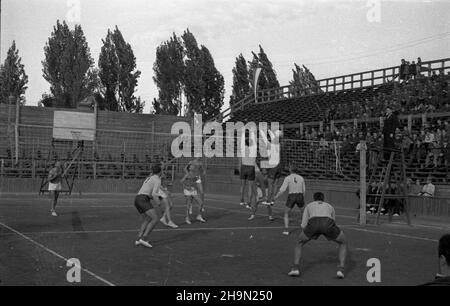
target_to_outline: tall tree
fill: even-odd
[[[260,50],[258,56],[258,57],[263,69],[262,73],[262,77],[266,80],[265,88],[269,89],[276,88],[280,87],[280,84],[277,78],[277,76],[272,64],[264,50],[261,45],[259,46]]]
[[[68,26],[65,22],[62,23],[58,20],[50,37],[44,48],[45,58],[43,62],[43,78],[50,83],[50,90],[51,94],[54,98],[54,106],[72,108],[76,107],[78,103],[91,94],[89,85],[92,81],[89,76],[89,72],[93,67],[94,62],[91,56],[87,41],[80,25],[76,25],[74,30],[70,30]]]
[[[246,60],[241,53],[236,59],[235,66],[232,71],[233,75],[233,84],[232,86],[233,94],[230,99],[230,106],[237,102],[243,99],[247,95],[251,92],[250,82],[249,76],[249,72]]]
[[[27,88],[28,78],[25,72],[24,66],[21,62],[21,58],[19,55],[19,51],[16,47],[15,41],[13,41],[12,45],[9,49],[4,64],[0,68],[0,103],[8,103],[9,96],[13,96],[19,99],[20,103],[23,104],[25,103],[25,92]]]
[[[136,58],[130,44],[126,42],[117,25],[114,31],[109,30],[105,39],[103,40],[103,44],[99,58],[99,75],[101,82],[103,94],[103,100],[101,104],[102,108],[110,110],[137,113],[143,112],[144,102],[135,96],[136,89],[141,72],[136,69]]]
[[[203,69],[203,74],[202,78],[204,86],[203,98],[198,106],[193,108],[197,113],[201,113],[204,117],[206,121],[214,118],[219,115],[221,109],[223,105],[224,85],[224,78],[216,68],[213,58],[209,51],[206,47],[202,45],[200,50],[201,54],[201,61]]]
[[[205,120],[209,120],[218,115],[223,104],[224,85],[224,81],[223,77],[215,66],[212,56],[207,48],[203,45],[199,47],[193,34],[187,29],[182,36],[185,56],[185,72],[183,81],[184,91],[188,105],[188,114],[199,113],[203,115]]]
[[[184,50],[181,40],[175,34],[167,41],[163,43],[157,48],[156,55],[156,60],[153,69],[155,75],[153,79],[158,88],[159,94],[158,99],[154,99],[153,106],[156,114],[178,115],[182,107],[181,99],[184,71]]]
[[[185,71],[183,81],[184,92],[187,100],[187,111],[188,115],[192,115],[197,110],[202,102],[204,89],[203,70],[201,59],[201,53],[194,35],[187,29],[182,36],[184,49],[185,59],[184,63],[185,65]]]
[[[296,95],[304,95],[317,93],[321,92],[319,84],[315,77],[308,68],[303,65],[302,64],[303,68],[298,65],[294,62],[295,69],[293,69],[293,79],[290,83],[290,85],[294,86],[293,91]]]
[[[281,87],[277,79],[276,73],[271,62],[261,46],[259,46],[260,50],[258,54],[252,52],[253,56],[253,60],[249,64],[249,76],[253,87],[254,76],[255,70],[258,66],[262,68],[258,81],[257,90],[271,89]]]

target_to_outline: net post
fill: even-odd
[[[20,99],[18,98],[16,98],[16,105],[15,124],[15,128],[14,132],[15,136],[15,163],[17,166],[19,159],[19,134],[20,114]]]
[[[366,177],[366,155],[367,149],[366,142],[361,140],[360,145],[360,198],[360,202],[359,204],[360,210],[359,214],[360,214],[359,222],[360,220],[360,225],[364,226],[367,222],[366,209],[366,196],[367,192]]]

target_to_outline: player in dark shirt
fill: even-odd
[[[439,243],[438,249],[439,263],[439,270],[437,275],[435,281],[426,284],[423,286],[450,286],[450,234],[446,234],[440,238]]]

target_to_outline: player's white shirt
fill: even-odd
[[[153,175],[145,180],[139,192],[137,193],[140,195],[146,195],[152,197],[157,197],[161,195],[162,194],[161,187],[161,178],[157,175]]]
[[[246,146],[245,146],[243,151],[244,151],[241,158],[241,164],[247,166],[255,166],[256,164],[256,155],[254,156],[252,156],[250,148],[249,148]]]
[[[289,194],[296,194],[300,193],[304,194],[305,192],[305,183],[303,177],[297,174],[292,173],[288,176],[285,179],[280,189],[280,193],[284,193],[287,189]]]
[[[302,221],[301,227],[304,228],[307,226],[309,220],[316,217],[327,217],[332,219],[335,220],[335,211],[333,207],[329,204],[325,202],[320,201],[316,201],[307,205],[304,211]]]

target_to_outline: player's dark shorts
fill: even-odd
[[[282,167],[280,163],[279,165],[273,168],[268,168],[267,171],[267,175],[269,179],[273,180],[277,180],[281,178],[282,176]]]
[[[306,227],[303,231],[304,235],[309,239],[314,239],[314,240],[318,239],[323,234],[328,240],[336,240],[339,236],[341,232],[340,228],[338,227],[333,219],[326,217],[316,217],[311,219],[310,219]]]
[[[298,193],[294,194],[289,194],[286,202],[286,206],[291,209],[296,205],[300,208],[304,207],[305,203],[304,202],[304,197],[302,193]]]
[[[240,174],[240,179],[243,180],[255,181],[255,166],[241,165]]]
[[[150,210],[154,208],[151,202],[151,198],[149,196],[145,195],[138,195],[135,197],[135,201],[134,204],[136,208],[140,214],[143,214]]]

